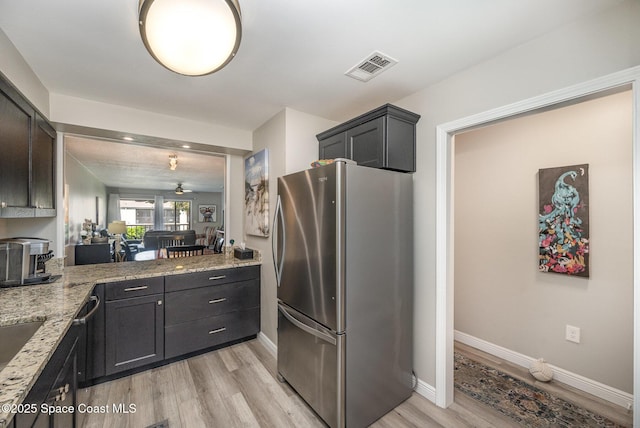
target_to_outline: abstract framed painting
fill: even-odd
[[[538,173],[539,183],[539,217],[538,221],[539,245],[539,271],[583,277],[589,277],[589,171],[588,164],[541,169]]]
[[[245,230],[247,234],[264,237],[268,237],[270,232],[269,223],[269,203],[268,174],[268,149],[264,149],[248,156],[245,160],[245,193],[244,197],[245,201]]]

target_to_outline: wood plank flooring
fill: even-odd
[[[276,381],[276,360],[256,339],[130,376],[80,390],[77,402],[95,406],[106,406],[93,413],[78,413],[79,427],[94,428],[101,427],[142,428],[166,420],[169,428],[252,427],[321,427],[325,426],[316,414],[303,402],[287,384]],[[454,404],[447,409],[441,409],[417,393],[376,422],[373,427],[380,428],[429,427],[514,427],[513,421],[463,395],[456,392]],[[471,348],[456,344],[456,350],[489,365],[496,365],[496,359]],[[599,406],[612,413],[622,413],[617,420],[631,421],[630,415],[613,406],[613,410],[605,404],[587,399],[586,404]],[[135,405],[135,412],[126,413],[118,412],[114,407]],[[517,376],[518,368],[506,367],[510,374]],[[505,369],[505,363],[497,360],[501,370]],[[579,395],[569,390],[567,394]]]

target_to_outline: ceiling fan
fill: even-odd
[[[179,182],[176,188],[175,187],[175,192],[177,195],[181,195],[184,193],[190,193],[194,191],[187,189],[183,189],[181,182],[180,184]]]

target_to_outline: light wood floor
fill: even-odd
[[[276,380],[276,360],[258,341],[253,340],[130,376],[80,390],[78,403],[106,407],[96,408],[96,413],[78,413],[80,427],[99,427],[144,428],[167,419],[169,428],[231,427],[324,427],[323,423],[289,386]],[[378,428],[427,427],[514,427],[513,421],[463,395],[456,392],[454,404],[447,409],[439,408],[417,393],[373,425]],[[456,344],[456,350],[490,365],[500,364],[500,369],[518,377],[518,369],[468,347]],[[601,407],[612,414],[621,413],[616,421],[631,426],[630,415],[602,402],[587,399],[584,403]],[[135,405],[135,412],[127,413],[114,412],[113,404]],[[570,389],[566,392],[561,388],[553,386],[564,394],[581,396]]]

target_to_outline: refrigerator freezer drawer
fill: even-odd
[[[329,426],[334,427],[344,426],[344,386],[343,353],[345,336],[334,333],[302,314],[285,305],[278,303],[278,372],[318,414]]]

